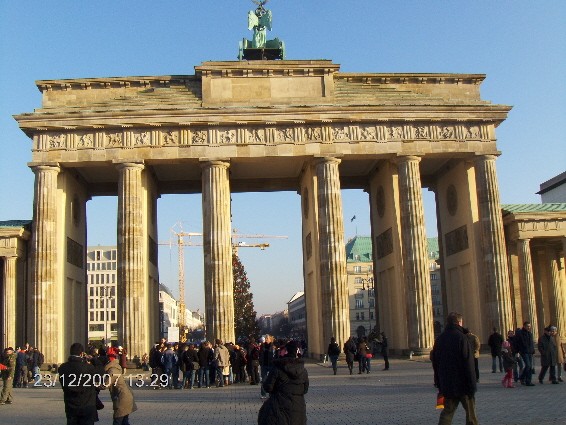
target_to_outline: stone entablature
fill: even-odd
[[[405,143],[418,142],[436,143],[441,142],[495,142],[493,126],[478,122],[465,123],[445,122],[440,124],[430,123],[415,123],[398,121],[389,123],[326,123],[322,125],[301,123],[285,124],[270,122],[259,125],[255,123],[241,123],[230,126],[217,123],[209,123],[205,126],[197,123],[181,127],[175,127],[156,125],[146,128],[126,129],[111,129],[100,131],[90,131],[73,130],[61,131],[43,131],[35,134],[33,151],[42,151],[101,149],[182,146],[252,145],[300,144],[311,143],[354,143],[371,142],[378,143],[401,142]],[[467,145],[464,150],[470,150]],[[124,124],[123,127],[132,127]]]
[[[508,236],[511,240],[541,238],[547,238],[566,237],[566,206],[564,211],[550,212],[516,213],[505,214],[503,217],[504,224],[508,230]]]

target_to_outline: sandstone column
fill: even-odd
[[[532,267],[532,260],[530,246],[530,239],[518,239],[518,255],[519,269],[520,283],[524,289],[523,296],[523,305],[527,309],[522,311],[525,318],[523,321],[527,320],[531,322],[533,335],[534,339],[538,338],[538,325],[534,279]],[[503,329],[500,331],[504,332],[512,328]],[[522,326],[522,322],[516,325]]]
[[[117,294],[118,342],[125,346],[130,358],[137,356],[141,357],[148,349],[146,341],[148,326],[147,320],[148,316],[146,304],[144,263],[145,259],[144,250],[146,233],[144,229],[142,172],[145,166],[140,163],[121,163],[117,165],[119,171],[118,194],[118,215],[117,238],[118,243]]]
[[[490,324],[490,328],[495,327],[503,331],[512,327],[512,312],[510,296],[510,289],[506,253],[498,184],[495,165],[496,155],[484,155],[476,158],[474,162],[480,224],[481,228],[481,248],[483,263],[483,285],[486,289],[487,299],[487,312],[489,316],[486,322]]]
[[[207,339],[212,340],[216,338],[222,339],[224,342],[235,341],[234,318],[233,283],[231,227],[231,204],[228,167],[230,163],[222,161],[203,161],[202,168],[203,239],[206,323],[206,333]]]
[[[4,347],[12,346],[13,347],[22,342],[16,341],[16,298],[17,276],[17,256],[13,256],[9,257],[4,257],[3,266],[3,283],[1,287],[5,290],[2,296],[2,300],[3,306],[2,310],[4,315],[3,320],[4,325],[3,346]]]
[[[28,333],[31,344],[38,347],[44,355],[45,363],[56,363],[58,359],[58,348],[57,343],[61,325],[60,298],[57,289],[57,211],[57,182],[60,169],[57,165],[38,165],[32,167],[35,174],[31,256],[31,299],[32,309]]]
[[[318,203],[318,224],[320,251],[320,270],[322,309],[323,343],[328,344],[331,337],[335,337],[340,347],[350,337],[349,299],[346,266],[342,201],[340,188],[339,171],[338,166],[341,160],[334,158],[322,158],[315,163],[317,181]]]
[[[546,256],[548,262],[548,266],[550,270],[549,276],[551,280],[550,283],[550,288],[552,296],[550,300],[553,308],[550,310],[554,313],[551,317],[551,324],[557,326],[561,335],[564,335],[566,330],[565,309],[566,308],[560,273],[557,259],[559,253],[555,251],[552,247],[547,247]]]
[[[420,172],[419,167],[420,158],[415,156],[405,156],[397,159],[399,175],[399,199],[401,210],[401,226],[405,291],[407,299],[408,327],[408,336],[409,348],[416,354],[424,354],[431,351],[434,341],[434,330],[432,310],[432,298],[427,257],[427,244]]]

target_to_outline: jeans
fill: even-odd
[[[503,368],[502,359],[501,355],[492,356],[492,372],[496,373],[496,359],[500,360],[499,361],[499,371],[502,372],[503,372]]]
[[[524,363],[524,367],[523,372],[520,377],[521,381],[525,383],[526,384],[530,384],[532,379],[532,372],[533,364],[532,362],[533,358],[533,354],[521,353],[521,357],[522,357]]]
[[[199,379],[199,388],[203,387],[201,386],[208,387],[210,386],[209,377],[209,368],[205,366],[201,366],[199,369],[198,373]]]
[[[128,415],[126,415],[122,417],[115,417],[113,420],[113,425],[130,425]]]
[[[452,420],[457,407],[460,402],[466,412],[466,425],[478,425],[478,421],[475,410],[475,397],[471,396],[465,395],[460,397],[454,398],[449,398],[445,397],[444,402],[444,408],[441,413],[439,420],[438,425],[448,425],[452,424]]]
[[[189,371],[185,371],[183,375],[183,382],[182,386],[185,388],[188,382],[189,388],[193,388],[195,379],[195,370],[193,369]]]
[[[524,369],[524,363],[521,356],[517,354],[516,353],[515,358],[517,362],[518,363],[514,364],[513,369],[514,381],[516,382],[519,380],[522,373]]]

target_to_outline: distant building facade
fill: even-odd
[[[552,178],[547,181],[540,184],[540,189],[537,194],[541,195],[541,203],[566,203],[566,171]]]
[[[287,303],[288,306],[289,322],[292,328],[292,337],[298,339],[305,339],[305,341],[307,337],[306,316],[306,309],[305,296],[303,291],[296,293]]]
[[[88,309],[87,315],[88,323],[88,338],[89,342],[97,343],[117,342],[117,310],[116,306],[117,292],[117,246],[97,246],[87,248],[87,291],[88,297],[87,301]]]

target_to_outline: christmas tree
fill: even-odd
[[[259,333],[259,328],[256,317],[257,313],[254,308],[253,295],[250,291],[250,283],[243,265],[237,255],[233,253],[234,296],[235,332],[237,340],[250,338],[250,336],[256,337]]]

